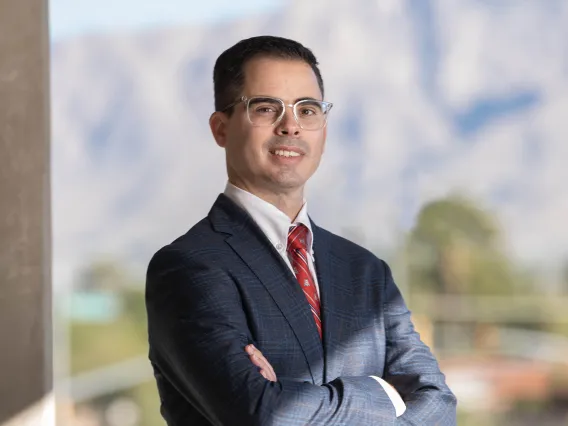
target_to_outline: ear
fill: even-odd
[[[326,144],[327,136],[327,124],[323,129],[323,141],[322,150],[322,154],[325,153]]]
[[[227,118],[225,114],[220,112],[214,112],[210,117],[209,122],[210,128],[213,136],[216,142],[220,147],[224,148],[226,145]]]

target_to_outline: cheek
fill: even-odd
[[[230,139],[227,148],[228,154],[234,158],[238,158],[240,162],[245,162],[252,165],[261,161],[264,156],[264,152],[263,148],[270,135],[267,136],[264,131],[256,131],[256,128],[251,129],[247,128],[234,135]]]
[[[264,156],[264,148],[267,141],[272,137],[272,133],[267,128],[255,127],[251,127],[244,135],[246,142],[246,149],[249,155],[256,157],[260,157]]]
[[[312,150],[312,156],[315,162],[316,160],[318,163],[324,151],[325,144],[325,140],[321,137],[320,137],[316,139],[315,139],[311,142]]]
[[[310,158],[309,166],[311,173],[315,172],[319,165],[321,161],[324,150],[325,142],[320,138],[319,138],[311,143],[312,148]]]

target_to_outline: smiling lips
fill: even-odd
[[[287,148],[285,149],[281,149],[271,150],[270,153],[275,156],[280,157],[290,158],[291,157],[299,157],[303,155],[303,153],[298,150],[294,149]]]

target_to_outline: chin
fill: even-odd
[[[303,187],[305,183],[305,180],[299,179],[297,176],[293,178],[289,176],[274,176],[270,179],[272,186],[276,189],[284,189],[288,190],[297,189]]]

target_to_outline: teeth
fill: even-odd
[[[284,150],[277,150],[273,153],[276,155],[288,157],[295,157],[300,156],[300,154],[296,152]]]

